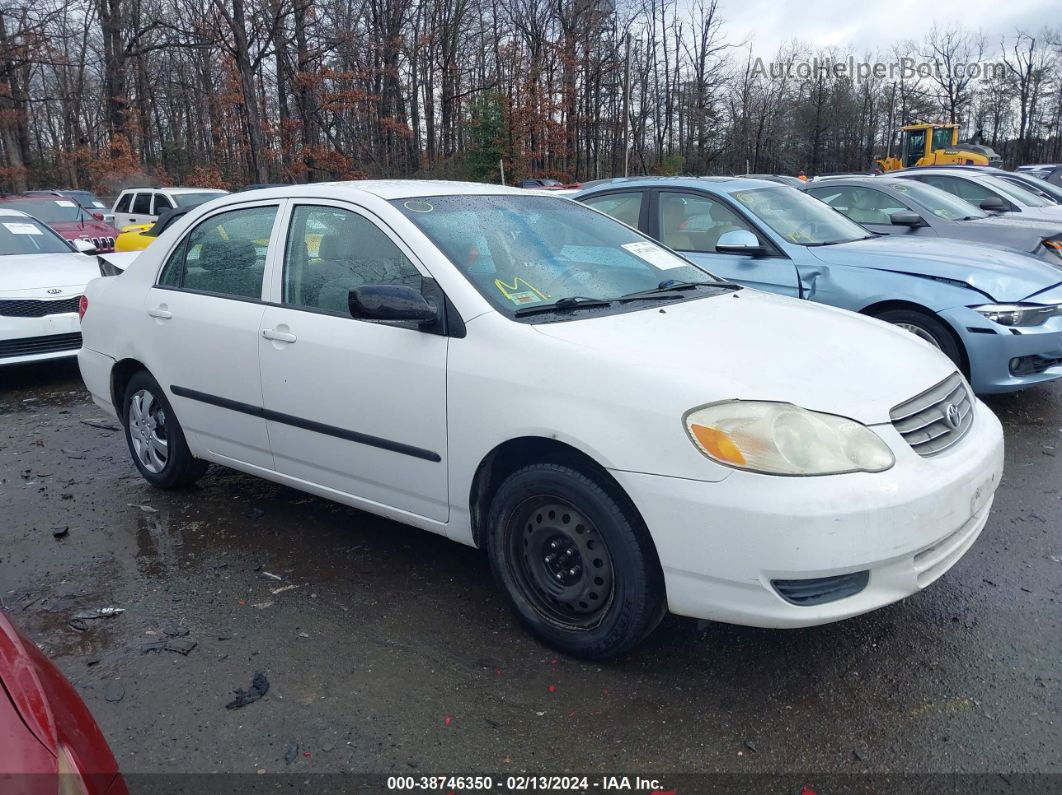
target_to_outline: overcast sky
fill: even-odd
[[[921,38],[935,22],[942,27],[958,20],[971,29],[981,29],[986,35],[989,47],[995,49],[1000,34],[1011,34],[1017,26],[1036,31],[1044,25],[1056,26],[1062,23],[1059,0],[963,0],[959,2],[931,2],[927,0],[888,0],[876,2],[862,0],[719,0],[727,39],[732,42],[750,39],[754,54],[766,59],[774,54],[780,45],[795,38],[822,47],[837,46],[861,53],[879,48],[885,50],[893,43],[908,38]]]

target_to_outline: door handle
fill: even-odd
[[[172,318],[172,313],[163,306],[148,310],[148,313],[151,317],[159,319],[168,319]]]
[[[279,342],[294,343],[297,341],[297,336],[289,332],[284,332],[273,329],[263,329],[262,334],[263,338]]]

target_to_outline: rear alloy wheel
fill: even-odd
[[[666,611],[662,575],[648,532],[615,495],[594,479],[574,469],[556,464],[535,464],[513,473],[500,485],[492,501],[488,519],[487,549],[494,574],[524,624],[545,642],[574,656],[597,659],[613,656],[631,647],[653,630]]]
[[[126,440],[135,465],[145,479],[156,487],[167,489],[193,484],[206,471],[207,463],[193,457],[187,446],[183,432],[160,386],[148,373],[141,371],[132,377],[127,386],[123,403],[123,416]]]
[[[949,329],[938,319],[928,314],[914,310],[896,309],[883,311],[875,315],[876,318],[901,328],[938,349],[958,366],[962,366],[962,358],[959,346]]]

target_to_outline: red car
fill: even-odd
[[[58,195],[53,197],[14,195],[0,196],[0,208],[19,210],[28,214],[49,226],[65,239],[71,241],[80,239],[91,242],[100,253],[113,252],[114,242],[119,232],[117,228],[103,220],[103,214],[88,211],[72,200]]]
[[[113,755],[94,719],[72,685],[36,645],[21,635],[7,617],[0,611],[0,792],[24,795],[76,795],[129,795]]]

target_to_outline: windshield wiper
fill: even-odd
[[[608,300],[590,298],[583,296],[568,296],[551,303],[528,306],[518,309],[513,314],[517,317],[561,311],[569,311],[579,309],[607,307],[611,306],[612,302]]]
[[[798,244],[807,247],[820,247],[855,242],[874,238],[879,236],[873,233],[859,238],[834,240],[830,241],[808,243]]]
[[[672,280],[665,280],[655,288],[630,293],[620,296],[616,300],[623,302],[649,298],[681,299],[683,297],[680,292],[690,290],[694,290],[701,287],[711,287],[723,289],[739,289],[739,285],[724,281],[710,282],[695,282]]]

